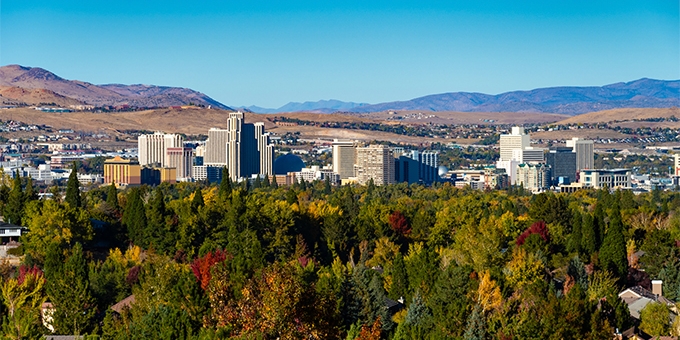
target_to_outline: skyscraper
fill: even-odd
[[[166,166],[171,168],[175,168],[176,172],[177,180],[186,180],[192,177],[193,157],[193,150],[190,148],[179,147],[177,148],[167,148],[167,162]]]
[[[573,138],[566,141],[566,146],[571,147],[576,154],[576,166],[578,172],[584,169],[594,169],[594,142],[591,140],[586,140],[579,138]]]
[[[227,152],[228,134],[228,130],[224,129],[212,128],[208,132],[208,139],[206,142],[204,160],[203,164],[209,166],[216,166],[221,167],[227,165]]]
[[[366,147],[356,148],[355,176],[360,184],[365,184],[372,178],[375,185],[382,185],[395,183],[395,161],[391,149],[384,145],[374,145]]]
[[[269,134],[265,132],[264,123],[258,122],[254,123],[255,131],[255,137],[257,140],[257,147],[259,154],[260,158],[259,163],[259,173],[271,176],[273,175],[273,146],[270,142],[269,138]]]
[[[139,164],[142,166],[155,164],[159,164],[161,166],[167,166],[167,148],[183,147],[183,138],[181,135],[173,134],[165,134],[161,132],[156,132],[152,134],[139,135],[138,139],[138,152]]]
[[[551,150],[546,155],[546,163],[550,166],[551,174],[550,178],[551,180],[551,185],[556,185],[560,184],[560,179],[563,184],[568,184],[576,181],[576,175],[577,171],[576,164],[576,154],[570,147],[558,147]]]
[[[522,150],[530,146],[530,136],[524,132],[524,128],[520,127],[512,127],[510,134],[505,134],[500,136],[500,161],[508,161],[513,159],[513,150]]]
[[[336,138],[332,144],[333,168],[333,172],[338,173],[341,179],[346,179],[354,176],[354,166],[356,158],[356,143],[349,141],[339,141]]]

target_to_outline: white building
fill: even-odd
[[[627,169],[583,169],[580,173],[579,183],[584,187],[590,187],[598,189],[606,187],[611,189],[620,188],[631,188],[631,171]]]
[[[375,145],[366,147],[356,148],[356,162],[354,168],[354,173],[358,183],[366,184],[371,178],[375,185],[382,185],[395,183],[395,161],[391,149],[384,145]]]
[[[356,157],[356,143],[349,141],[339,141],[336,138],[332,144],[333,166],[333,171],[339,175],[341,179],[347,179],[354,176],[354,168]]]
[[[190,148],[179,147],[177,148],[167,148],[167,154],[166,156],[167,162],[166,166],[170,168],[176,168],[176,181],[187,181],[192,178],[193,156],[193,150]]]
[[[524,132],[524,128],[520,127],[512,127],[510,134],[505,134],[500,136],[500,161],[505,161],[513,159],[513,150],[521,150],[530,147],[530,136]]]
[[[319,180],[324,181],[328,178],[332,184],[336,184],[340,182],[340,178],[338,174],[334,172],[332,168],[328,167],[324,167],[322,168],[318,166],[313,166],[309,168],[302,168],[299,172],[295,172],[294,174],[297,181],[301,179],[305,181],[310,182],[315,180]]]
[[[550,174],[550,170],[548,166],[540,163],[536,164],[530,164],[524,163],[517,166],[517,173],[516,184],[521,185],[526,189],[535,192],[544,190],[549,187]]]
[[[164,167],[167,166],[167,148],[174,148],[183,147],[183,136],[176,134],[165,134],[161,132],[155,132],[154,134],[140,135],[138,138],[138,158],[141,166],[156,164]]]
[[[208,139],[205,144],[204,165],[227,166],[227,152],[228,134],[228,130],[224,129],[212,128],[208,132]]]

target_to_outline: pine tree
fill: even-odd
[[[127,195],[127,201],[123,215],[123,222],[127,227],[129,239],[135,244],[140,246],[147,247],[148,241],[145,234],[147,225],[147,221],[144,202],[141,198],[139,188],[132,188]]]
[[[198,187],[195,191],[191,206],[193,212],[196,213],[200,207],[204,206],[204,199],[202,194],[202,190]]]
[[[276,175],[273,175],[272,178],[271,183],[271,187],[275,189],[279,188],[278,187],[278,183],[276,179]]]
[[[406,268],[405,263],[403,257],[401,253],[397,253],[393,262],[392,271],[392,282],[390,288],[390,297],[394,299],[398,299],[407,296],[409,286]]]
[[[72,334],[79,335],[87,333],[91,331],[93,323],[95,310],[95,302],[91,294],[88,277],[88,267],[80,243],[76,243],[72,250],[71,256],[66,260],[58,277],[50,275],[52,282],[48,281],[47,290],[49,296],[54,307],[53,318],[53,324],[56,334]]]
[[[573,253],[577,253],[577,254],[581,252],[581,243],[583,235],[582,230],[582,216],[578,211],[574,211],[572,215],[572,232],[569,238],[568,245],[568,251]]]
[[[12,182],[12,187],[9,194],[8,201],[4,208],[4,214],[5,222],[11,223],[17,225],[21,225],[22,221],[24,201],[24,194],[22,190],[21,183],[21,178],[18,171],[16,171],[14,178]]]
[[[147,241],[156,249],[162,252],[166,252],[170,250],[169,247],[172,245],[165,241],[168,240],[168,236],[173,235],[167,229],[166,216],[168,213],[166,208],[164,192],[159,188],[155,190],[155,191],[147,210],[147,225],[145,234],[148,238]]]
[[[31,176],[28,176],[27,179],[25,190],[25,201],[27,202],[38,199],[38,196],[33,185],[33,181]]]
[[[77,166],[74,161],[72,167],[67,183],[66,195],[65,200],[71,207],[78,208],[82,207],[82,202],[81,193],[79,188],[80,184],[77,177]]]
[[[265,174],[265,176],[263,182],[263,187],[267,188],[271,186],[271,182],[268,174]]]
[[[411,303],[408,309],[407,314],[405,318],[405,322],[413,325],[417,325],[421,323],[425,319],[431,316],[430,312],[428,308],[425,304],[418,290],[414,295]]]
[[[261,178],[258,174],[254,181],[253,185],[253,189],[257,189],[261,188],[262,184]]]
[[[614,204],[614,208],[611,216],[610,217],[610,224],[601,247],[599,257],[602,268],[609,270],[614,276],[618,278],[620,283],[623,283],[626,278],[628,271],[628,266],[625,239],[623,233],[623,224],[621,220],[621,216],[618,204]]]
[[[332,188],[330,180],[330,176],[326,176],[325,180],[324,181],[324,192],[326,195],[330,195],[332,192]]]
[[[582,220],[580,248],[581,252],[587,257],[591,255],[596,251],[597,247],[597,238],[594,223],[594,219],[592,215],[588,213],[584,213],[582,216]]]
[[[106,201],[107,203],[113,210],[118,211],[120,210],[120,207],[118,199],[118,193],[115,184],[112,182],[110,186],[109,186],[107,190]]]
[[[470,315],[468,319],[467,326],[463,338],[466,340],[482,340],[486,338],[486,326],[483,314],[480,305],[475,305],[473,311]]]
[[[219,187],[218,193],[218,197],[224,201],[226,201],[231,197],[232,189],[232,184],[231,179],[229,173],[229,171],[225,165],[222,169],[222,178]]]

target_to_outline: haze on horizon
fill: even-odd
[[[409,99],[424,95],[458,91],[496,93],[554,86],[596,86],[642,78],[680,79],[680,6],[677,1],[591,1],[579,0],[562,3],[535,1],[372,1],[205,1],[200,3],[181,1],[120,1],[111,3],[37,0],[5,0],[0,3],[0,65],[17,64],[48,69],[61,77],[96,83],[148,84],[187,87],[202,92],[227,105],[253,105],[276,108],[292,101],[300,102],[327,99],[373,103]]]

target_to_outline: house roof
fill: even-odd
[[[654,301],[655,300],[644,297],[641,298],[636,300],[628,305],[628,308],[632,317],[639,320],[640,318],[640,311],[645,308],[648,304],[654,302]]]
[[[633,287],[628,288],[620,293],[619,292],[619,297],[628,291],[631,292],[641,298],[645,297],[649,299],[656,300],[657,296],[650,291],[643,287],[639,286],[635,286]]]
[[[134,294],[129,296],[110,307],[112,310],[119,314],[120,314],[124,311],[123,310],[127,308],[127,309],[131,308],[131,305],[135,302],[135,298]]]

